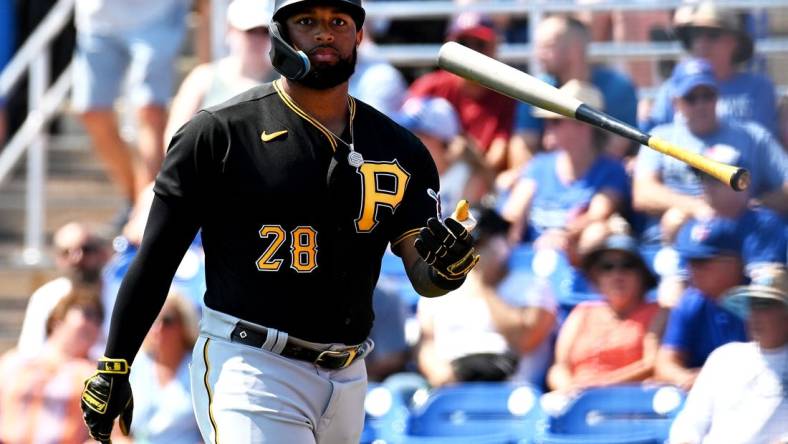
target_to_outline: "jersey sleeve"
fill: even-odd
[[[201,194],[201,184],[207,184],[210,180],[211,172],[216,170],[214,158],[222,159],[223,155],[213,155],[224,150],[228,144],[227,134],[213,115],[207,111],[201,111],[174,135],[161,169],[154,186],[154,192],[159,196],[166,199],[177,199],[185,202],[190,206],[195,204],[199,201]]]
[[[413,136],[412,142],[415,153],[412,160],[406,167],[410,175],[409,182],[406,188],[404,198],[394,215],[394,222],[389,233],[392,247],[408,237],[417,233],[420,228],[426,225],[426,221],[431,217],[443,218],[440,207],[439,184],[439,178],[435,164],[426,147]],[[453,209],[445,209],[449,214]]]

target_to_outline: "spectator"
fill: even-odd
[[[407,93],[407,84],[403,75],[397,69],[376,53],[377,47],[373,41],[370,33],[365,30],[363,39],[358,51],[358,59],[355,71],[349,82],[349,94],[354,97],[368,104],[389,117],[393,116],[400,108]]]
[[[88,289],[99,292],[101,288],[101,273],[111,254],[109,246],[89,225],[78,222],[69,222],[56,231],[53,238],[55,254],[55,265],[60,276],[39,287],[31,296],[26,309],[18,343],[18,352],[32,356],[38,355],[45,342],[46,336],[46,322],[55,306],[67,295],[75,289]]]
[[[749,285],[733,289],[726,299],[742,299],[748,310],[747,325],[753,340],[747,343],[735,342],[722,345],[709,356],[688,396],[684,407],[672,425],[669,442],[676,444],[690,444],[710,442],[762,443],[767,444],[788,442],[788,356],[788,273],[783,266],[762,271]]]
[[[34,354],[20,353],[19,349],[12,349],[0,358],[0,377],[4,382],[0,387],[0,442],[5,444],[44,443],[83,444],[89,437],[78,407],[84,380],[95,372],[95,364],[88,356],[88,352],[99,336],[103,313],[96,289],[82,289],[74,288],[58,302],[46,320],[46,339],[44,345]]]
[[[190,0],[121,0],[107,1],[77,0],[76,7],[77,46],[74,65],[74,79],[72,105],[78,111],[95,147],[109,174],[131,205],[142,187],[154,179],[160,168],[164,152],[163,144],[166,121],[166,105],[172,93],[174,59],[178,53],[185,30],[185,19]],[[121,136],[113,105],[128,74],[131,102],[134,106],[139,127],[136,135],[141,162],[137,162]]]
[[[542,79],[558,87],[563,85],[573,79],[594,85],[602,94],[607,113],[616,118],[630,124],[636,124],[637,100],[634,84],[623,74],[601,66],[591,66],[588,60],[589,31],[583,23],[573,18],[562,16],[552,16],[541,21],[535,34],[534,55],[545,73]],[[541,137],[544,127],[543,121],[538,116],[534,115],[532,106],[520,103],[517,107],[515,122],[515,135],[512,140],[511,150],[520,160],[520,165],[537,152],[542,145]],[[615,157],[620,158],[628,154],[633,143],[622,137],[611,136],[604,147],[598,147]],[[546,140],[544,149],[551,149],[553,145]]]
[[[507,262],[510,251],[505,236],[508,225],[493,210],[481,210],[475,232],[477,247],[482,255],[480,261],[465,283],[451,298],[423,298],[419,300],[417,315],[421,330],[418,352],[419,369],[433,387],[463,381],[496,381],[510,379],[529,382],[540,385],[549,359],[549,337],[555,321],[555,303],[544,288],[504,284],[508,273]]]
[[[583,230],[592,222],[605,220],[615,213],[628,207],[629,193],[628,178],[622,164],[602,153],[604,132],[583,123],[538,108],[534,113],[545,120],[547,127],[546,137],[552,138],[557,145],[555,150],[537,155],[524,169],[511,194],[504,202],[502,213],[505,219],[512,223],[512,237],[519,241],[532,242],[536,248],[548,248],[566,253],[572,262],[576,262],[574,248]],[[560,89],[597,109],[605,108],[600,90],[587,83],[571,80]]]
[[[716,105],[717,115],[724,119],[739,121],[754,121],[769,130],[773,135],[777,136],[776,94],[775,87],[769,78],[763,75],[742,70],[741,67],[753,56],[753,41],[744,29],[742,17],[734,11],[722,9],[712,1],[703,1],[677,9],[674,19],[675,33],[691,57],[707,59],[710,64],[718,86],[719,99]],[[672,122],[676,111],[683,112],[675,106],[673,98],[677,96],[673,91],[680,79],[671,78],[659,88],[648,118],[640,124],[644,130],[649,131],[655,126]]]
[[[655,372],[658,379],[677,385],[686,390],[692,387],[701,367],[713,350],[726,343],[747,340],[743,321],[719,305],[723,294],[744,280],[740,241],[730,230],[730,226],[713,222],[691,221],[683,226],[678,234],[677,249],[684,260],[689,262],[690,286],[684,293],[669,317],[662,345],[658,353]]]
[[[141,351],[135,360],[130,375],[130,383],[135,394],[134,404],[134,419],[131,425],[131,435],[135,442],[143,442],[147,444],[197,444],[202,441],[192,407],[189,373],[189,367],[191,360],[191,352],[198,334],[197,312],[193,303],[175,291],[171,291],[163,307],[146,338]]]
[[[553,390],[569,392],[594,386],[604,386],[636,381],[643,381],[652,376],[656,354],[664,325],[665,317],[656,303],[646,302],[646,292],[656,284],[656,280],[641,256],[635,239],[627,234],[610,233],[598,244],[585,253],[582,262],[584,272],[603,297],[602,301],[581,302],[572,310],[559,331],[555,352],[555,361],[548,374],[548,387]]]
[[[515,100],[490,90],[476,83],[443,70],[421,76],[410,86],[409,96],[433,96],[445,98],[454,106],[459,115],[461,126],[469,144],[483,154],[487,166],[497,172],[510,167],[507,151],[510,138],[515,105]],[[447,40],[454,41],[491,57],[496,58],[498,36],[492,23],[485,17],[469,13],[459,15],[450,29]]]
[[[405,325],[407,321],[406,305],[399,295],[393,288],[385,288],[379,284],[373,292],[373,309],[375,317],[370,336],[376,346],[365,358],[368,380],[376,382],[381,382],[389,376],[403,371],[410,358],[410,347],[406,340]]]
[[[393,116],[395,121],[415,134],[428,149],[435,163],[440,178],[441,188],[440,196],[442,208],[453,209],[461,199],[466,199],[472,204],[478,203],[492,188],[493,177],[484,164],[484,160],[480,154],[463,143],[455,143],[461,132],[459,120],[455,109],[447,100],[439,97],[425,97],[413,97],[406,101],[400,111]]]
[[[769,264],[786,264],[786,244],[785,225],[778,215],[767,209],[760,207],[752,208],[748,205],[750,201],[750,194],[748,190],[740,192],[735,191],[728,185],[710,176],[696,171],[699,175],[703,190],[703,199],[710,206],[712,213],[711,219],[716,223],[728,225],[731,232],[742,243],[742,258],[746,274],[750,275],[753,269]],[[667,246],[662,248],[672,253],[668,254],[661,251],[656,255],[672,256],[674,261],[665,261],[662,267],[659,301],[662,306],[673,307],[678,300],[685,287],[686,269],[680,262],[673,246]],[[742,155],[732,147],[724,145],[717,145],[704,149],[703,155],[710,159],[736,166],[741,166]],[[683,224],[687,222],[685,213],[678,213],[677,217],[671,217],[669,222],[675,226],[663,227],[663,231],[675,232]]]
[[[198,65],[186,76],[173,100],[165,133],[165,144],[168,144],[172,135],[200,109],[216,105],[259,84],[273,80],[279,76],[273,69],[267,54],[270,48],[268,28],[273,8],[269,0],[234,0],[227,8],[227,26],[226,40],[230,54],[218,60]]]
[[[752,177],[750,193],[764,205],[783,215],[788,214],[788,157],[779,144],[767,131],[752,123],[720,120],[713,111],[717,100],[718,88],[709,63],[700,59],[691,59],[678,64],[674,72],[672,90],[675,105],[684,118],[654,128],[652,135],[674,143],[692,152],[701,153],[705,147],[718,146],[730,146],[741,154],[741,165],[749,169]],[[698,178],[686,163],[644,148],[639,153],[633,181],[633,202],[635,209],[651,215],[644,228],[643,239],[648,242],[672,243],[675,232],[661,232],[659,224],[661,218],[663,227],[677,226],[670,219],[685,219],[690,216],[700,219],[709,218],[714,212],[701,195],[702,188]]]

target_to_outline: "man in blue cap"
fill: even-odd
[[[682,258],[688,262],[691,286],[685,291],[677,305],[671,312],[655,366],[656,378],[688,390],[692,386],[701,367],[710,353],[718,347],[729,342],[747,340],[745,325],[741,319],[723,308],[719,303],[720,299],[726,292],[744,281],[744,274],[741,256],[741,239],[735,235],[735,225],[723,219],[714,219],[707,221],[693,221],[683,226],[678,234],[677,248]]]
[[[788,212],[788,157],[779,144],[769,132],[754,123],[718,119],[715,110],[718,97],[718,86],[709,63],[701,59],[690,59],[677,65],[672,78],[674,106],[679,113],[672,123],[659,126],[651,132],[654,136],[667,140],[693,152],[702,153],[706,148],[714,146],[727,146],[741,154],[741,165],[751,170],[753,180],[750,191],[752,196],[784,217]],[[710,216],[714,211],[702,197],[702,187],[699,179],[688,165],[652,150],[639,150],[633,184],[633,207],[652,216],[643,233],[644,241],[656,241],[671,242],[673,233],[664,229],[666,225],[681,226],[668,222],[693,217],[702,219]],[[663,224],[661,231],[658,222]]]

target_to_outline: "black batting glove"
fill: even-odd
[[[130,367],[125,359],[118,359],[100,358],[98,364],[98,372],[85,381],[81,399],[81,405],[84,421],[88,428],[90,436],[103,444],[111,444],[111,435],[115,419],[117,416],[122,434],[128,435],[132,419],[133,407],[133,399],[129,379]]]
[[[415,247],[424,261],[431,266],[434,272],[441,278],[448,281],[462,281],[479,260],[479,256],[473,246],[473,241],[469,232],[457,221],[452,218],[448,218],[442,223],[436,216],[427,220],[427,226],[421,229],[415,243]]]

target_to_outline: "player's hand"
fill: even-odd
[[[119,425],[122,433],[128,436],[132,418],[133,406],[133,399],[129,379],[129,367],[126,360],[101,358],[98,364],[98,371],[93,376],[86,380],[81,399],[81,405],[84,421],[88,428],[90,436],[101,443],[111,443],[111,435],[115,418],[119,416]]]
[[[479,256],[473,246],[473,242],[469,232],[465,229],[461,223],[451,217],[442,222],[435,216],[427,220],[427,226],[421,229],[415,243],[415,248],[425,262],[431,266],[435,272],[445,279],[454,281],[463,279],[479,260]]]

